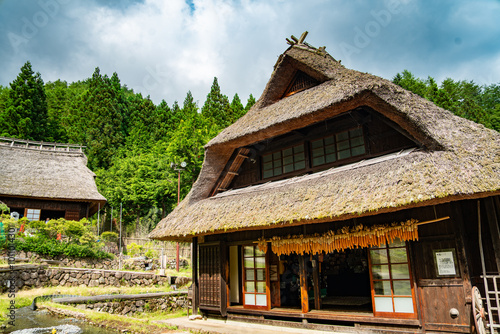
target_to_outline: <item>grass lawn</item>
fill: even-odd
[[[177,327],[153,322],[156,320],[163,320],[169,318],[174,318],[188,315],[185,310],[172,313],[158,312],[142,314],[141,316],[130,317],[102,312],[96,312],[88,310],[81,310],[71,306],[46,301],[39,303],[39,306],[57,314],[83,319],[92,324],[123,332],[124,331],[144,334],[159,333],[176,333]]]
[[[72,295],[91,296],[107,294],[132,294],[145,293],[164,292],[173,291],[169,286],[127,287],[88,287],[84,288],[80,287],[58,287],[49,287],[18,291],[15,295],[15,304],[16,308],[19,308],[31,305],[34,298],[38,296],[56,294],[65,294]],[[6,322],[6,316],[11,299],[8,297],[8,293],[0,294],[0,322]],[[155,315],[152,313],[147,315],[151,320]],[[56,308],[63,305],[54,303],[54,304]],[[166,315],[165,313],[160,316],[164,319]],[[44,302],[37,303],[37,305],[43,305]]]

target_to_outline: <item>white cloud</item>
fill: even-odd
[[[287,48],[285,38],[293,34],[298,37],[305,30],[310,31],[306,41],[315,46],[326,46],[328,51],[348,67],[389,78],[406,68],[420,76],[463,78],[486,84],[498,82],[500,50],[495,12],[498,12],[498,2],[483,0],[484,6],[474,6],[457,0],[451,4],[428,2],[400,1],[400,12],[391,16],[391,21],[370,37],[370,43],[348,58],[343,51],[341,43],[355,45],[357,29],[363,30],[376,19],[372,13],[387,9],[391,1],[373,3],[367,0],[334,2],[323,0],[300,1],[262,0],[193,0],[194,10],[185,0],[148,0],[107,5],[93,1],[63,1],[58,10],[28,43],[22,45],[16,53],[12,51],[5,36],[9,31],[20,32],[23,28],[23,18],[32,18],[35,13],[44,10],[39,6],[24,6],[22,2],[7,0],[0,3],[0,60],[4,69],[0,74],[0,85],[6,85],[13,80],[26,60],[31,60],[35,71],[39,71],[45,81],[66,80],[70,82],[89,78],[97,65],[107,75],[117,72],[123,84],[145,95],[150,95],[157,104],[164,98],[170,105],[176,100],[181,104],[189,89],[202,106],[214,77],[218,77],[223,92],[231,98],[237,92],[244,103],[250,92],[258,99],[270,75],[277,57]],[[61,0],[41,0],[48,2]]]

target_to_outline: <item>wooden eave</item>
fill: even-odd
[[[389,208],[383,208],[377,211],[371,211],[360,214],[355,213],[347,214],[335,217],[329,217],[318,219],[307,219],[295,220],[291,222],[279,222],[266,225],[237,228],[222,230],[223,229],[187,235],[173,235],[161,238],[154,238],[157,240],[166,241],[187,242],[191,242],[193,237],[202,237],[210,235],[220,235],[237,232],[248,231],[263,231],[279,228],[284,228],[325,223],[336,223],[348,220],[373,216],[406,210],[444,204],[454,202],[466,200],[480,199],[489,197],[500,196],[500,190],[496,191],[479,193],[467,195],[457,195],[434,199],[426,201],[414,203],[404,206]]]

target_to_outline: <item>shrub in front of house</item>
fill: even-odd
[[[31,237],[18,238],[15,240],[16,250],[20,251],[31,252],[54,257],[59,256],[63,256],[85,258],[112,259],[113,255],[97,249],[91,244],[86,244],[82,245],[74,243],[70,243],[62,242],[42,236],[35,236]]]

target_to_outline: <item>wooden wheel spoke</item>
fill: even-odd
[[[475,285],[472,289],[472,294],[473,314],[476,330],[478,334],[486,334],[486,329],[484,321],[485,319],[485,311],[484,309],[480,291],[479,290]]]

